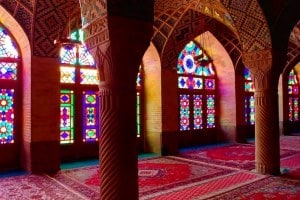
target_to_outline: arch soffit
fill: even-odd
[[[172,68],[176,66],[178,54],[190,40],[196,37],[202,33],[208,31],[216,37],[216,38],[225,48],[229,52],[230,56],[233,61],[238,61],[241,56],[241,53],[239,41],[235,34],[223,24],[216,20],[208,16],[190,9],[185,12],[185,14],[177,24],[176,30],[169,36],[169,39],[165,45],[163,52],[161,52],[161,56],[162,64],[163,68]],[[189,32],[185,31],[189,29]],[[233,64],[236,65],[236,62]],[[228,46],[225,45],[228,44]]]
[[[27,71],[29,72],[23,75],[28,75],[30,72],[30,70],[28,70],[30,68],[31,64],[31,49],[30,42],[26,34],[22,28],[19,24],[14,18],[14,17],[9,14],[1,5],[0,8],[0,21],[10,32],[13,36],[15,40],[19,46],[21,53],[22,60],[23,64],[23,68],[26,72]]]
[[[154,33],[152,39],[153,42],[157,48],[160,54],[163,52],[166,44],[173,32],[176,31],[178,23],[179,23],[189,10],[193,10],[203,14],[203,15],[208,16],[218,21],[226,26],[238,37],[238,33],[232,20],[229,14],[222,4],[221,4],[219,0],[215,1],[205,0],[203,1],[195,0],[184,2],[180,0],[167,0],[169,1],[164,0],[160,0],[155,2],[154,27]],[[190,32],[186,34],[191,34]],[[201,19],[197,19],[198,21]]]

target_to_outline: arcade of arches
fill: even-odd
[[[51,0],[22,1],[18,0],[0,1],[0,105],[2,120],[0,124],[0,169],[4,171],[18,168],[34,173],[46,172],[51,173],[59,171],[61,162],[99,157],[101,161],[101,198],[106,199],[137,199],[137,156],[139,152],[167,155],[177,155],[179,148],[221,142],[245,143],[248,138],[255,138],[255,165],[257,173],[279,175],[280,168],[279,136],[300,131],[299,105],[300,57],[300,5],[298,0],[263,1],[259,0],[232,1],[228,0],[167,0],[122,1],[84,0],[55,1]],[[69,42],[63,41],[61,37],[69,37]]]

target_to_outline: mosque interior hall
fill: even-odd
[[[300,4],[299,0],[165,0],[65,0],[0,0],[0,199],[9,200],[38,199],[103,200],[136,200],[255,199],[300,199]]]

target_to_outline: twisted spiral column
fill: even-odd
[[[102,200],[138,199],[137,164],[136,132],[134,123],[132,123],[135,118],[135,111],[136,94],[135,90],[132,90],[124,88],[112,88],[109,86],[100,86],[100,97],[101,105],[100,107],[101,111],[100,115],[101,123],[100,154],[100,177],[101,185],[100,192]]]
[[[278,111],[278,99],[277,90],[273,91],[267,90],[255,92],[255,112],[256,116],[255,133],[255,144],[256,172],[263,174],[271,174],[275,175],[280,173],[280,155],[279,134]]]

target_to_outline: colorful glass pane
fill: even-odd
[[[297,77],[295,73],[294,69],[292,69],[289,74],[288,84],[290,85],[294,85],[298,84]]]
[[[74,142],[74,92],[70,90],[61,90],[60,103],[60,117],[61,115],[60,124],[60,143],[63,144],[69,144]]]
[[[244,86],[245,88],[244,87],[245,91],[246,92],[254,92],[254,86],[253,82],[245,82]]]
[[[138,73],[136,83],[136,84],[137,87],[141,87],[142,81],[141,73],[139,71]]]
[[[62,47],[60,53],[60,60],[61,58],[60,62],[63,64],[69,64],[73,65],[77,63],[76,50],[76,46],[74,45],[66,45]]]
[[[249,96],[246,96],[245,99],[245,120],[246,124],[253,125],[255,124],[255,99],[253,95]]]
[[[250,70],[249,69],[245,67],[244,70],[244,79],[247,81],[252,81],[251,76]]]
[[[215,126],[215,95],[207,95],[207,99],[206,97],[207,103],[207,128],[214,128]]]
[[[14,89],[0,89],[1,93],[0,94],[0,110],[1,114],[0,127],[0,144],[7,144],[14,143]]]
[[[299,99],[298,94],[299,96],[299,87],[298,83],[297,76],[294,69],[292,69],[289,74],[288,85],[289,103],[289,121],[299,121]]]
[[[5,80],[17,80],[17,65],[19,64],[15,63],[1,62],[0,63],[0,79]]]
[[[214,90],[215,88],[215,79],[205,79],[205,89],[210,90]]]
[[[86,46],[85,45],[81,45],[79,48],[79,65],[89,65],[91,67],[95,67],[95,63],[93,58],[91,54],[89,52]]]
[[[179,76],[178,79],[178,88],[189,89],[203,89],[203,80],[202,78],[188,77],[183,76]]]
[[[137,120],[136,118],[137,122],[137,137],[140,137],[141,135],[141,107],[140,96],[140,92],[137,92],[137,102],[136,106],[137,116]]]
[[[75,67],[60,67],[60,82],[63,83],[75,83]]]
[[[78,41],[79,41],[83,42],[84,40],[84,31],[81,30],[83,29],[79,29],[77,30],[72,32],[70,36],[71,40]]]
[[[201,68],[199,63],[195,63],[194,57],[199,55],[203,53],[201,49],[192,41],[190,42],[189,42],[181,52],[179,55],[178,59],[177,70],[178,74],[188,74],[201,75],[202,73],[202,68]]]
[[[95,69],[80,69],[80,84],[96,85],[100,84],[99,83],[98,71]]]
[[[82,99],[83,101],[82,111],[83,115],[83,141],[86,142],[91,142],[98,141],[99,137],[99,97],[97,96],[97,92],[93,91],[85,91],[84,90]]]
[[[193,103],[194,107],[193,111],[194,115],[194,130],[201,129],[203,128],[203,121],[202,117],[203,119],[202,112],[203,112],[202,109],[202,95],[193,95]]]
[[[181,94],[180,97],[180,130],[182,131],[186,130],[190,130],[190,124],[189,120],[190,116],[190,107],[189,103],[190,95],[185,94]]]
[[[213,66],[211,62],[205,64],[208,64],[206,66],[202,66],[203,68],[202,72],[203,70],[203,76],[207,77],[212,76],[216,75],[215,74],[214,69],[213,71]]]
[[[8,35],[7,31],[0,27],[0,58],[18,58],[19,56],[19,54],[17,50],[16,46],[9,35]]]

